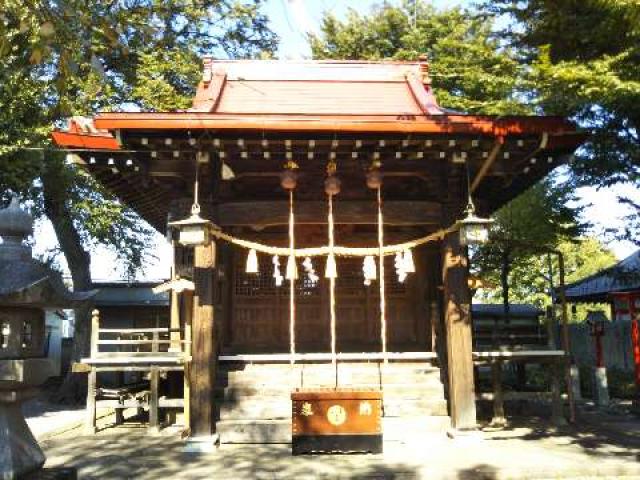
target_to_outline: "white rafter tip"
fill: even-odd
[[[146,146],[147,144],[148,146],[148,138],[146,137],[142,137],[141,140],[141,144]]]
[[[188,145],[195,146],[197,144],[197,140],[194,138],[190,138],[188,142],[190,144]]]

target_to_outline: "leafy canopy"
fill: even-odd
[[[434,91],[441,105],[448,108],[471,113],[498,114],[514,114],[530,112],[529,108],[523,101],[526,87],[521,66],[510,48],[501,48],[497,40],[492,37],[492,23],[459,8],[438,10],[425,2],[420,2],[416,7],[415,25],[413,2],[407,2],[398,7],[386,5],[372,9],[369,14],[362,14],[354,9],[349,11],[346,20],[342,21],[329,14],[325,15],[322,21],[320,35],[311,35],[310,40],[313,57],[317,59],[337,59],[376,60],[380,59],[415,60],[421,55],[427,54]]]
[[[96,242],[109,245],[134,268],[141,266],[151,230],[147,227],[142,228],[135,214],[106,191],[72,167],[65,165],[64,156],[52,148],[49,139],[50,130],[66,117],[91,114],[95,111],[136,107],[151,110],[168,110],[187,107],[197,84],[203,54],[235,57],[251,57],[272,52],[278,40],[268,27],[267,19],[260,11],[261,1],[201,0],[120,0],[109,2],[98,0],[3,0],[0,12],[0,192],[19,192],[34,199],[39,210],[50,216],[69,262],[75,247],[87,248]],[[62,234],[73,240],[77,233],[81,244],[69,248],[61,239]]]
[[[562,0],[493,0],[484,2],[482,7],[487,13],[507,17],[500,35],[521,52],[521,63],[530,69],[537,100],[545,112],[571,116],[590,129],[593,135],[579,153],[573,165],[574,172],[582,183],[601,187],[620,182],[631,182],[640,186],[640,108],[640,6],[637,0]]]

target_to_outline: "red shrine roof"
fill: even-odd
[[[203,78],[198,88],[193,107],[190,111],[225,114],[251,114],[353,116],[383,116],[396,117],[400,115],[440,115],[444,112],[438,107],[432,93],[428,77],[427,63],[384,63],[324,61],[316,62],[246,61],[214,61],[205,58]]]
[[[301,61],[297,62],[252,60],[214,60],[205,57],[203,75],[190,109],[174,112],[117,112],[97,114],[92,123],[81,125],[72,118],[68,131],[53,133],[54,141],[60,146],[75,148],[116,149],[111,130],[231,130],[368,133],[427,134],[473,134],[497,136],[550,134],[549,147],[559,142],[564,146],[578,146],[584,137],[575,138],[576,129],[574,125],[559,117],[507,116],[500,117],[462,114],[441,108],[433,95],[426,62]],[[573,138],[562,138],[568,134]]]

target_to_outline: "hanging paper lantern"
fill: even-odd
[[[257,255],[255,249],[250,249],[247,257],[246,268],[245,272],[248,274],[258,274],[258,262]]]
[[[405,249],[403,253],[403,259],[404,271],[408,273],[415,273],[415,265],[411,249]]]
[[[286,279],[291,280],[296,280],[298,277],[298,272],[296,263],[295,258],[295,256],[291,255],[288,258],[286,269]]]
[[[376,266],[375,261],[373,256],[365,256],[363,266],[364,284],[369,286],[373,280],[376,280],[377,276]]]
[[[272,261],[272,262],[274,266],[274,270],[273,277],[274,277],[276,286],[278,287],[282,286],[284,278],[281,274],[280,269],[279,257],[276,255],[274,255]]]
[[[338,276],[337,271],[337,267],[334,254],[330,254],[327,258],[325,273],[325,278],[337,278]]]

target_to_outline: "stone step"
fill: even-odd
[[[225,444],[236,443],[256,444],[271,443],[291,443],[291,420],[282,420],[227,420],[217,422],[216,430],[220,437],[220,442]],[[443,435],[450,426],[449,417],[443,416],[425,417],[391,418],[383,418],[383,438],[385,442],[400,442],[415,441],[421,437],[428,438],[435,435]]]
[[[220,386],[215,389],[215,398],[219,400],[231,401],[245,397],[259,396],[261,398],[269,398],[290,399],[291,392],[297,387],[285,385],[270,386],[251,385],[247,386],[234,386],[226,387]],[[439,382],[422,384],[401,384],[403,383],[385,385],[383,390],[385,398],[392,397],[407,399],[438,398],[444,398],[444,386]],[[360,384],[357,388],[370,389],[378,389],[380,384]]]
[[[289,377],[274,375],[232,375],[228,376],[218,375],[216,379],[216,387],[270,387],[290,389],[294,388],[335,387],[336,381],[335,376],[318,374],[301,377]],[[439,375],[404,374],[380,376],[373,374],[366,373],[355,375],[342,375],[338,377],[338,387],[354,388],[366,385],[371,385],[376,387],[400,384],[409,384],[430,385],[434,386],[441,385],[441,381]]]
[[[218,408],[218,416],[219,420],[268,419],[291,419],[291,402],[288,398],[277,401],[259,398],[246,397],[240,401],[223,403]],[[431,399],[409,400],[398,398],[384,398],[383,403],[383,413],[384,417],[431,416],[447,416],[447,405],[444,399]]]

